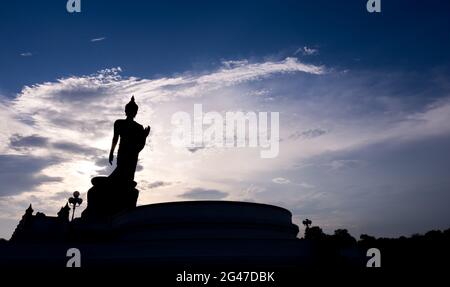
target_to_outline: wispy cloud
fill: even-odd
[[[287,184],[291,182],[289,179],[281,177],[275,177],[277,178],[273,178],[272,181],[273,182],[279,184]]]
[[[319,137],[327,133],[327,131],[323,129],[319,128],[315,128],[313,129],[309,129],[302,131],[298,131],[293,133],[288,137],[291,139],[300,139],[298,138],[307,139],[311,139]]]
[[[68,186],[81,190],[89,186],[90,176],[94,176],[105,165],[99,166],[99,157],[108,152],[112,122],[123,115],[123,106],[129,100],[130,94],[134,94],[141,109],[137,119],[145,124],[149,121],[155,132],[151,134],[152,146],[158,151],[154,156],[144,155],[142,163],[145,167],[143,173],[147,174],[149,159],[156,161],[161,168],[156,174],[161,179],[146,187],[153,189],[172,180],[164,176],[166,168],[172,169],[172,173],[186,178],[187,174],[183,175],[183,162],[191,166],[186,156],[197,154],[192,149],[190,153],[179,153],[170,152],[170,147],[167,143],[170,132],[170,114],[181,109],[190,108],[192,102],[199,98],[203,102],[211,102],[211,107],[221,108],[215,102],[227,90],[232,90],[277,75],[301,73],[320,75],[326,72],[324,67],[304,64],[293,57],[278,61],[252,62],[245,60],[225,64],[208,73],[187,73],[181,76],[155,79],[122,78],[120,67],[103,70],[91,75],[69,77],[50,82],[25,87],[14,100],[0,110],[10,120],[0,143],[0,149],[7,153],[20,153],[26,156],[56,155],[63,160],[61,164],[53,165],[41,170],[42,175],[62,174],[65,178],[58,189],[64,189]],[[254,98],[253,93],[237,94],[234,96]],[[36,186],[35,190],[46,189],[45,185]],[[157,104],[159,109],[151,108]],[[18,126],[12,130],[7,127]],[[178,196],[172,193],[172,197]],[[257,98],[266,97],[262,95]]]
[[[33,56],[33,53],[29,52],[24,52],[19,54],[21,55],[19,56],[25,57],[29,57]]]
[[[297,49],[294,53],[294,55],[301,54],[306,56],[317,55],[319,53],[318,49],[312,48],[305,46]]]
[[[171,182],[159,181],[155,181],[150,183],[146,186],[150,189],[153,189],[161,187],[168,186],[172,184]]]
[[[198,199],[196,200],[203,199],[221,199],[225,198],[228,194],[225,192],[213,189],[195,188],[192,189],[182,194],[181,193],[180,197],[190,199]]]
[[[51,182],[61,182],[63,178],[47,175],[42,175],[41,170],[53,165],[60,163],[60,159],[53,157],[40,157],[21,155],[14,155],[10,154],[8,155],[0,155],[0,166],[1,170],[0,175],[0,180],[2,187],[0,194],[0,198],[3,196],[16,195],[28,190],[33,190],[41,184]]]
[[[106,37],[101,37],[97,38],[94,38],[89,41],[93,42],[97,42],[102,41],[106,39]]]
[[[44,137],[35,134],[35,135],[24,136],[19,134],[13,134],[10,138],[10,144],[11,148],[16,149],[29,148],[42,147],[46,147],[48,144],[48,139]]]

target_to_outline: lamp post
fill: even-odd
[[[307,230],[312,223],[313,222],[309,219],[305,219],[305,221],[304,219],[302,223],[304,223],[302,224],[306,226],[306,228]]]
[[[80,206],[83,200],[79,197],[80,195],[81,194],[77,191],[76,190],[73,194],[73,197],[70,197],[68,201],[69,201],[69,204],[73,205],[73,209],[72,220],[73,222],[75,210],[77,206]]]

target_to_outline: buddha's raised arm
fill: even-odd
[[[151,129],[150,126],[148,126],[142,131],[142,135],[138,143],[138,148],[137,146],[138,151],[140,151],[144,148],[147,136],[149,135]]]

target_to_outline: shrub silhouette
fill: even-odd
[[[358,241],[349,233],[347,229],[339,229],[335,230],[333,235],[325,234],[319,226],[314,226],[305,228],[305,235],[303,240],[312,243],[312,246],[320,250],[320,256],[317,260],[321,262],[328,262],[328,266],[346,266],[347,263],[352,265],[352,257],[357,253],[360,259],[359,266],[365,266],[367,249],[376,248],[380,250],[382,258],[382,267],[407,269],[410,268],[434,268],[440,269],[448,265],[445,260],[450,257],[450,228],[443,231],[439,230],[433,230],[429,231],[424,234],[414,234],[408,237],[402,236],[395,238],[378,238],[365,234],[361,234]]]

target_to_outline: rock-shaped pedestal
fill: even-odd
[[[133,181],[125,182],[109,177],[96,177],[91,180],[93,187],[89,189],[87,197],[87,208],[82,213],[82,219],[96,219],[109,218],[119,213],[136,207],[137,199],[140,192],[135,188],[137,183]]]

